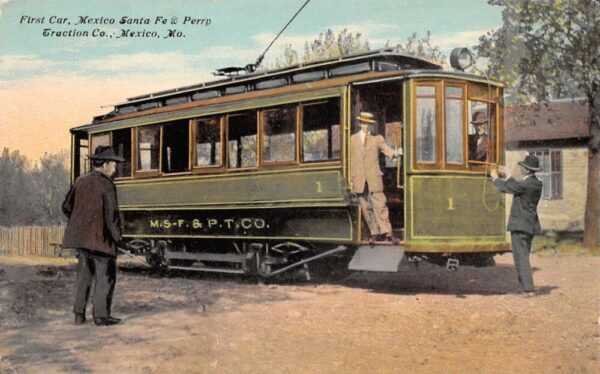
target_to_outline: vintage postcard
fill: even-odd
[[[595,372],[598,368],[598,297],[600,190],[600,5],[599,1],[427,0],[345,0],[0,0],[0,373],[532,373]]]

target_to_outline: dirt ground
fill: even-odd
[[[310,283],[301,277],[260,284],[255,280],[224,275],[177,273],[160,278],[137,268],[123,267],[119,271],[113,313],[125,319],[121,325],[97,328],[90,321],[84,326],[73,326],[71,309],[75,269],[73,260],[41,258],[0,257],[0,373],[525,373],[599,373],[599,282],[600,256],[533,254],[534,277],[539,293],[530,299],[519,294],[511,256],[496,256],[497,265],[492,268],[461,267],[455,272],[427,264],[405,266],[398,274],[360,273],[320,274]]]

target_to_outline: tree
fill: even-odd
[[[62,212],[62,203],[69,188],[69,174],[67,168],[67,155],[65,151],[55,154],[45,154],[39,161],[32,173],[32,181],[35,193],[33,197],[34,203],[38,207],[40,214],[37,220],[39,224],[48,225],[58,225],[66,223],[65,217]]]
[[[417,38],[417,33],[413,33],[407,40],[405,44],[399,43],[392,48],[396,52],[406,54],[432,61],[441,65],[446,66],[446,56],[442,54],[438,46],[431,45],[431,32],[427,31],[426,35],[420,39]],[[389,48],[389,41],[386,45],[386,48]]]
[[[546,103],[551,99],[581,96],[585,96],[589,104],[589,124],[590,136],[588,144],[589,156],[586,206],[584,224],[584,247],[597,248],[600,243],[600,232],[599,223],[600,217],[600,101],[600,2],[596,0],[565,0],[539,1],[517,0],[488,0],[489,4],[503,7],[503,26],[481,37],[477,49],[478,57],[489,58],[489,75],[506,83],[509,104]]]
[[[16,150],[11,152],[8,148],[4,148],[0,157],[0,209],[0,226],[39,225],[52,225],[61,224],[66,222],[61,210],[61,205],[69,187],[69,175],[66,166],[67,157],[65,151],[58,154],[45,154],[34,167],[30,167],[28,160]]]
[[[361,33],[353,33],[345,29],[336,35],[330,28],[324,33],[319,34],[319,37],[311,42],[305,42],[303,55],[300,58],[297,51],[293,49],[290,44],[286,44],[283,56],[276,59],[275,67],[280,68],[301,63],[306,63],[344,56],[367,52],[371,50],[368,40],[363,40]],[[418,39],[417,33],[412,34],[404,44],[399,43],[394,46],[390,46],[388,41],[384,48],[389,49],[395,52],[402,53],[429,60],[444,65],[446,57],[441,53],[440,48],[431,44],[431,33],[428,31],[425,37]]]

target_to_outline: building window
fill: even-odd
[[[563,188],[562,177],[562,152],[559,150],[537,150],[535,151],[529,152],[539,158],[542,170],[536,173],[537,177],[542,180],[543,183],[542,198],[547,200],[562,199],[562,192]]]
[[[243,113],[229,115],[227,128],[228,138],[228,165],[231,169],[257,167],[257,125],[256,112],[247,112]]]
[[[436,87],[432,86],[418,86],[416,89],[416,158],[417,162],[428,163],[436,163],[436,125],[437,121],[436,116]]]
[[[294,161],[296,153],[296,106],[287,106],[281,108],[271,109],[263,111],[263,160],[266,162],[277,162]]]
[[[138,129],[138,161],[137,170],[142,172],[151,171],[158,171],[159,165],[159,156],[160,132],[161,128],[160,125],[155,125],[143,127]]]
[[[314,103],[310,103],[302,105],[302,116],[303,120],[302,137],[302,162],[313,162],[335,160],[340,160],[340,110],[339,99]]]
[[[219,117],[197,119],[195,123],[195,166],[199,167],[220,166],[222,165],[221,154],[222,156],[221,145],[221,123]]]

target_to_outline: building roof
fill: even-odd
[[[505,140],[507,143],[523,141],[569,139],[586,138],[590,135],[589,124],[589,105],[587,101],[583,100],[559,100],[544,104],[536,104],[525,106],[517,106],[507,107],[505,113]]]

